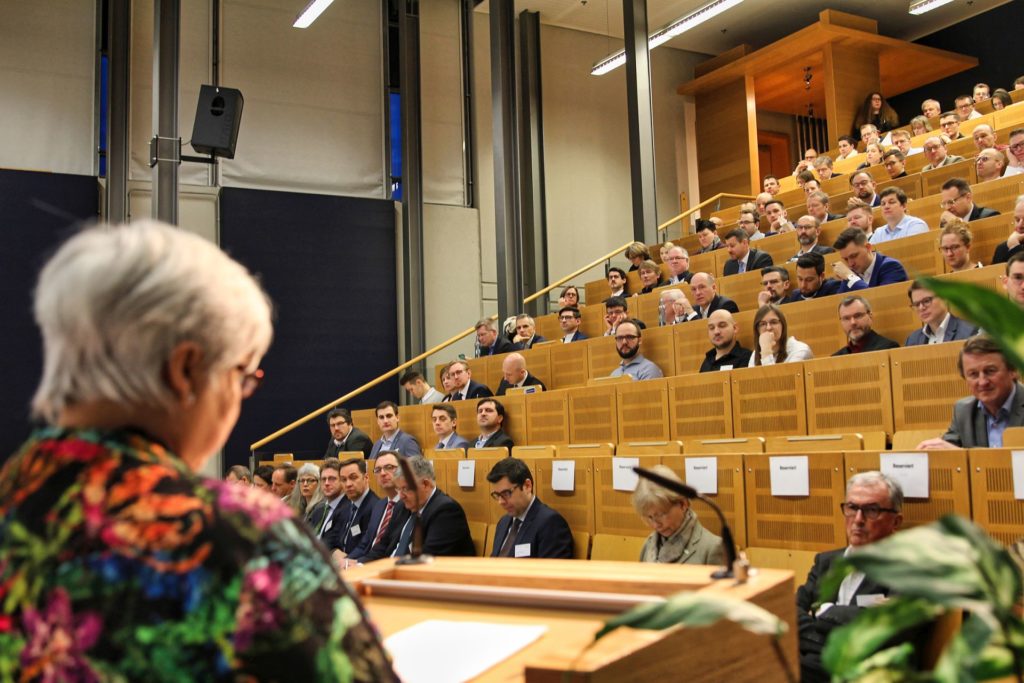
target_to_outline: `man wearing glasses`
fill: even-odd
[[[923,147],[923,151],[929,163],[922,168],[922,172],[929,171],[944,166],[963,161],[963,157],[948,154],[946,148],[946,144],[939,136],[933,136],[926,139]],[[958,125],[954,120],[954,125]]]
[[[612,371],[610,377],[630,376],[635,380],[643,380],[660,378],[664,376],[662,371],[657,365],[640,354],[642,340],[640,326],[634,320],[626,320],[619,324],[615,333],[616,350],[622,360],[621,364]]]
[[[984,335],[978,335],[965,342],[958,359],[958,369],[967,382],[971,395],[954,403],[952,422],[943,437],[926,440],[917,445],[917,449],[1002,448],[1004,430],[1008,427],[1024,426],[1024,386],[1020,385],[1018,372],[1008,361],[996,343]]]
[[[974,205],[972,189],[969,183],[964,178],[950,178],[941,187],[941,208],[968,222],[993,216],[999,215],[998,211],[988,208]]]
[[[829,571],[836,559],[854,552],[860,547],[884,539],[899,530],[903,521],[902,510],[903,494],[899,484],[889,477],[877,471],[857,473],[848,480],[845,501],[839,505],[845,521],[847,547],[817,554],[805,583],[796,591],[799,646],[801,665],[801,682],[830,681],[830,676],[821,665],[820,654],[831,631],[850,622],[858,615],[860,610],[881,603],[889,593],[889,589],[872,581],[859,572],[853,572],[844,579],[834,603],[827,602],[814,607],[819,601],[818,584]]]
[[[573,539],[569,526],[560,514],[540,501],[535,495],[532,475],[525,462],[513,457],[507,457],[497,462],[486,477],[491,486],[491,498],[500,504],[506,513],[498,522],[490,557],[531,558],[554,558],[571,559],[573,555]]]
[[[908,336],[905,346],[928,345],[969,338],[978,332],[978,327],[952,315],[943,300],[935,296],[934,292],[927,289],[919,282],[915,280],[908,291],[911,307],[917,314],[923,324],[922,328],[913,332]]]
[[[369,457],[373,444],[372,440],[362,431],[353,425],[350,410],[342,408],[337,408],[330,411],[328,418],[328,424],[331,436],[323,459],[337,458],[339,453],[362,451],[365,457]]]
[[[865,171],[860,171],[850,175],[850,187],[853,192],[855,197],[871,207],[880,205],[880,198],[875,191],[875,184],[871,175]]]
[[[1003,176],[1024,173],[1024,128],[1019,128],[1010,131],[1009,142],[1006,152],[1008,163]]]
[[[358,544],[341,564],[342,568],[383,556],[387,547],[380,547],[385,540],[392,521],[405,514],[405,508],[398,494],[395,476],[399,469],[398,460],[399,455],[391,450],[379,453],[374,463],[373,472],[383,496],[374,503],[366,530]],[[444,404],[443,407],[454,410],[450,405]],[[376,557],[369,557],[376,552]]]
[[[578,308],[569,306],[561,308],[558,312],[558,316],[559,324],[563,333],[562,343],[570,343],[587,339],[586,335],[579,331],[581,320],[581,314]]]

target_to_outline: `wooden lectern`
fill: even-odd
[[[385,637],[428,619],[545,625],[549,628],[539,640],[478,676],[475,681],[526,681],[530,683],[586,683],[675,680],[684,677],[689,681],[771,682],[787,680],[781,659],[798,676],[793,573],[788,571],[763,569],[743,585],[731,580],[712,581],[713,567],[694,565],[664,565],[594,561],[467,558],[438,558],[428,565],[397,566],[389,559],[345,571],[344,576],[360,594],[373,620]],[[683,591],[724,594],[755,603],[782,618],[790,628],[774,650],[771,637],[748,633],[733,623],[723,621],[705,628],[650,631],[621,628],[606,636],[592,648],[583,652],[608,618],[639,603]]]

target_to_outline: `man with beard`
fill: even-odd
[[[664,376],[662,370],[654,363],[643,356],[640,352],[642,341],[642,334],[640,326],[634,320],[626,320],[619,324],[615,333],[616,350],[623,362],[611,372],[611,377],[619,377],[623,375],[629,375],[635,380],[643,380],[660,378]]]
[[[800,250],[788,261],[796,261],[802,256],[808,253],[815,253],[823,256],[834,251],[831,247],[817,244],[821,231],[821,223],[815,216],[805,215],[798,219],[796,225],[796,230],[797,240],[800,245]]]
[[[849,183],[855,197],[866,203],[869,207],[874,207],[880,205],[880,199],[875,191],[875,184],[871,175],[865,171],[859,171],[850,175]]]
[[[839,316],[842,327],[848,341],[847,345],[831,355],[837,356],[895,348],[899,348],[899,344],[874,332],[872,328],[872,317],[870,303],[863,297],[855,295],[843,298],[839,305]]]

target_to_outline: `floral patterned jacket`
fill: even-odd
[[[0,680],[93,681],[383,681],[396,680],[380,641],[357,600],[333,570],[322,548],[276,497],[253,489],[197,478],[180,459],[144,435],[129,430],[111,433],[50,427],[37,430],[0,472]]]

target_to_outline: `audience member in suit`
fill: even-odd
[[[1009,299],[1024,309],[1024,251],[1011,257],[1007,263],[1005,274],[1003,278],[1003,284]]]
[[[944,301],[915,280],[908,291],[911,307],[915,310],[923,324],[921,329],[913,331],[907,338],[905,346],[936,344],[950,341],[967,339],[978,332],[977,326],[953,316],[949,311]]]
[[[819,224],[840,218],[842,214],[832,214],[830,211],[830,198],[828,194],[820,190],[808,193],[806,203],[807,215],[811,216],[817,219]]]
[[[850,187],[856,198],[862,201],[870,207],[880,206],[880,198],[875,191],[875,183],[873,177],[866,171],[858,171],[850,175],[849,181]]]
[[[496,396],[504,396],[508,389],[529,386],[538,386],[543,390],[547,389],[543,382],[528,372],[525,359],[520,353],[512,353],[505,358],[502,365],[503,378],[499,385]]]
[[[492,395],[491,390],[484,385],[472,380],[472,374],[467,362],[460,360],[456,360],[449,365],[449,380],[451,387],[450,393],[446,396],[445,401],[466,400],[486,397]]]
[[[967,382],[972,395],[955,402],[950,426],[941,438],[928,439],[917,445],[918,449],[982,448],[999,448],[1003,446],[1003,434],[1006,428],[1024,426],[1024,386],[1020,382],[1019,374],[996,343],[983,333],[967,340],[961,350],[958,359],[958,369]]]
[[[907,281],[907,274],[902,264],[896,259],[874,251],[865,233],[858,228],[847,228],[838,237],[833,246],[839,253],[842,262],[834,265],[837,277],[848,281],[852,280],[851,275],[864,280],[869,288]]]
[[[408,371],[399,380],[400,385],[410,394],[416,399],[419,404],[428,404],[441,402],[445,395],[428,384],[420,373],[416,371]]]
[[[433,405],[431,416],[432,425],[438,440],[435,449],[453,449],[460,448],[465,449],[471,447],[471,443],[456,432],[458,420],[456,409],[449,403],[443,403]]]
[[[690,284],[695,306],[689,306],[689,302],[685,299],[684,314],[687,321],[702,318],[707,319],[715,310],[725,310],[735,314],[739,312],[737,304],[732,300],[717,293],[717,286],[715,278],[707,273],[696,273],[693,277]]]
[[[383,495],[373,504],[368,522],[357,544],[340,564],[342,569],[363,561],[375,549],[383,555],[387,547],[380,547],[386,540],[391,524],[405,513],[405,509],[397,491],[396,474],[400,468],[398,462],[399,454],[392,452],[381,452],[376,458],[373,471]]]
[[[976,220],[993,216],[1000,215],[998,211],[988,208],[975,205],[973,199],[973,193],[970,185],[964,178],[949,178],[941,187],[941,206],[957,217],[969,222]]]
[[[671,274],[666,284],[671,285],[690,282],[693,274],[689,270],[689,265],[690,259],[687,250],[675,244],[667,253],[665,260]]]
[[[769,266],[761,270],[762,277],[761,284],[764,289],[758,293],[757,301],[759,307],[769,304],[781,305],[792,301],[790,290],[791,285],[789,271],[784,266]]]
[[[717,234],[717,226],[709,220],[705,219],[697,219],[695,226],[695,231],[701,248],[695,253],[700,254],[707,253],[724,247]]]
[[[707,322],[708,334],[712,347],[706,354],[698,372],[702,373],[746,367],[750,364],[751,351],[741,346],[738,339],[739,329],[731,313],[721,309],[711,314]]]
[[[839,305],[839,317],[844,333],[848,340],[847,344],[832,355],[837,356],[896,348],[900,347],[898,343],[882,336],[873,331],[872,326],[873,322],[870,303],[863,297],[856,294],[843,298]]]
[[[738,228],[743,230],[750,242],[760,240],[768,236],[760,230],[760,214],[756,211],[756,203],[745,203],[740,205],[739,218],[737,222]]]
[[[343,504],[346,499],[344,495],[340,477],[341,463],[337,458],[329,458],[324,460],[320,468],[320,480],[323,500],[312,508],[307,515],[307,520],[312,531],[329,548],[335,547],[344,531],[345,520],[343,516]]]
[[[397,491],[405,507],[404,513],[393,521],[388,531],[386,545],[377,544],[365,558],[364,562],[386,557],[402,557],[410,552],[413,539],[414,525],[418,522],[422,529],[422,553],[436,556],[473,556],[477,554],[470,534],[465,513],[459,504],[436,487],[433,465],[421,456],[407,459],[414,478],[414,482],[408,482],[400,468],[395,474]]]
[[[477,353],[477,357],[493,355],[510,352],[513,350],[512,342],[503,335],[498,333],[495,321],[487,318],[478,321],[475,328],[478,347]]]
[[[1013,257],[1024,250],[1024,194],[1015,203],[1013,222],[1014,227],[1006,241],[997,245],[995,251],[992,263],[1006,263]]]
[[[859,278],[846,279],[842,280],[829,278],[824,275],[825,263],[824,259],[820,254],[810,253],[802,256],[797,260],[797,289],[791,296],[791,301],[798,301],[822,297],[840,293],[845,294],[852,291],[867,289],[866,283]]]
[[[795,226],[797,241],[800,246],[798,252],[788,261],[797,261],[799,257],[807,253],[814,253],[823,255],[834,252],[833,248],[818,244],[821,232],[821,220],[812,215],[805,215],[798,219]]]
[[[581,315],[579,309],[574,306],[564,306],[558,312],[559,324],[563,333],[562,343],[570,343],[587,339],[588,337],[579,330],[581,322]]]
[[[330,542],[325,538],[325,543],[332,552],[332,557],[337,566],[353,550],[358,546],[363,536],[368,534],[370,518],[378,496],[370,489],[367,471],[367,461],[362,458],[353,458],[341,462],[339,472],[342,488],[345,498],[336,517],[341,523],[334,526],[331,533]]]
[[[395,451],[407,457],[422,454],[420,446],[417,440],[411,435],[400,430],[399,426],[400,422],[398,405],[389,401],[385,401],[377,405],[375,411],[376,417],[382,436],[374,444],[369,457],[374,458],[380,451]]]
[[[298,471],[291,463],[283,463],[276,466],[272,476],[272,482],[271,489],[298,517],[302,516],[304,509],[304,500],[297,485]]]
[[[475,443],[471,445],[477,448],[506,447],[510,452],[515,443],[503,430],[506,414],[503,404],[493,398],[484,398],[477,403],[477,421],[481,431]]]
[[[642,342],[642,328],[638,321],[634,319],[621,322],[617,330],[615,338],[616,350],[622,361],[608,376],[617,377],[627,375],[638,381],[660,378],[664,376],[662,370],[654,363],[640,353]]]
[[[645,479],[640,479],[632,495],[632,504],[639,516],[653,530],[642,545],[639,561],[646,562],[712,565],[724,563],[722,539],[702,526],[688,499]],[[669,467],[660,464],[650,468],[653,472],[667,479],[683,483],[679,476]]]
[[[686,299],[684,292],[680,289],[670,288],[663,288],[659,294],[659,326],[673,325],[679,322],[684,322],[686,318],[685,310],[693,311],[692,306],[688,305],[688,300],[686,305],[676,306],[676,303]]]
[[[929,163],[922,168],[922,172],[929,171],[944,166],[963,161],[963,157],[948,154],[946,148],[946,142],[939,136],[928,137],[923,146],[923,152]],[[957,124],[955,120],[955,113],[953,123]]]
[[[847,547],[817,554],[804,584],[798,589],[796,597],[801,675],[800,680],[806,683],[826,683],[831,680],[820,659],[821,653],[827,639],[833,630],[849,623],[864,609],[881,603],[889,593],[888,589],[857,573],[846,576],[833,602],[822,602],[832,597],[819,594],[819,585],[837,559],[848,554],[857,548],[886,538],[901,529],[903,495],[899,483],[876,470],[852,475],[847,484],[845,500],[841,507],[846,529]]]
[[[530,316],[525,314],[519,314],[516,319],[516,336],[513,346],[515,350],[527,350],[532,348],[534,344],[546,341],[544,337],[536,334],[536,328],[534,319]]]
[[[939,248],[948,272],[958,272],[983,267],[983,263],[973,261],[971,255],[971,244],[973,240],[973,235],[966,222],[958,218],[954,218],[941,227]],[[1022,223],[1024,223],[1024,210],[1022,210]]]
[[[648,259],[642,262],[638,268],[638,272],[642,285],[641,291],[633,294],[636,296],[649,293],[658,288],[667,285],[666,281],[662,279],[662,274],[660,266],[653,261]]]
[[[571,530],[562,515],[539,500],[535,494],[533,477],[528,467],[523,461],[513,457],[509,457],[496,462],[486,477],[491,486],[491,498],[498,502],[506,513],[497,524],[493,546],[490,553],[491,557],[562,559],[572,559],[574,546]]]
[[[611,267],[605,275],[611,291],[610,296],[626,297],[628,293],[627,288],[628,284],[626,272],[620,268],[616,267]]]
[[[723,272],[725,276],[757,270],[774,264],[770,255],[755,249],[751,249],[748,236],[742,228],[736,228],[727,234],[725,240],[726,248],[731,258],[724,263]]]

